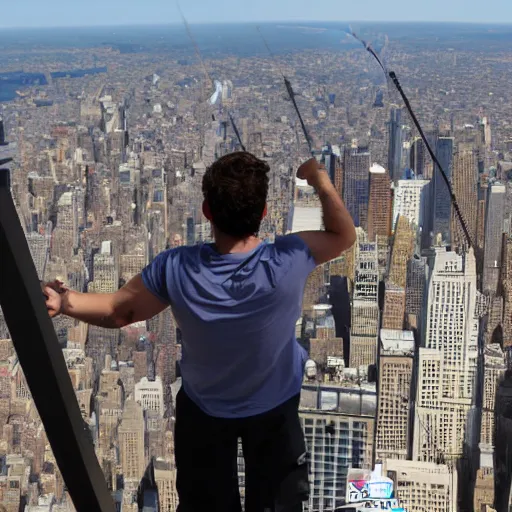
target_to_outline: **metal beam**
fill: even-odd
[[[96,456],[87,426],[82,417],[58,340],[51,320],[46,309],[40,284],[30,251],[11,196],[8,170],[0,168],[0,302],[7,325],[30,391],[44,426],[55,457],[68,491],[78,512],[115,512],[115,506]]]

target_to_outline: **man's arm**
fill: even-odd
[[[343,202],[331,181],[324,167],[312,158],[299,168],[297,175],[300,179],[306,179],[309,185],[314,187],[318,194],[322,207],[325,231],[306,231],[297,233],[303,240],[309,248],[315,261],[319,265],[340,256],[342,252],[350,248],[356,242],[356,233],[353,221]]]
[[[120,328],[132,323],[149,319],[164,310],[168,305],[160,300],[145,287],[141,275],[139,274],[114,293],[107,294],[95,293],[81,293],[64,288],[59,282],[47,284],[44,290],[46,297],[46,303],[50,316],[54,317],[61,313],[90,324],[106,328]]]

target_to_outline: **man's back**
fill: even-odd
[[[244,417],[262,413],[278,406],[300,391],[305,353],[295,340],[295,325],[300,313],[305,282],[315,263],[308,248],[299,236],[290,235],[277,238],[274,244],[262,243],[250,252],[220,255],[211,244],[180,248],[164,252],[144,271],[142,276],[146,287],[162,300],[170,303],[183,336],[181,369],[184,389],[194,402],[207,414],[220,417]]]

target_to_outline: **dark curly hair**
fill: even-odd
[[[270,169],[267,163],[246,152],[236,152],[221,157],[208,168],[203,178],[202,187],[203,194],[211,213],[213,223],[218,230],[237,239],[258,234],[267,198],[269,179],[268,174]]]

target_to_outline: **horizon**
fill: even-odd
[[[283,20],[219,21],[195,21],[191,22],[187,20],[190,26],[212,26],[235,25],[258,25],[281,24],[294,25],[300,28],[297,24],[314,24],[323,23],[332,25],[336,23],[343,24],[368,24],[391,25],[405,25],[409,24],[430,25],[468,25],[484,27],[491,26],[512,26],[512,21],[453,21],[419,20],[415,19],[407,20],[359,20],[355,19],[351,20],[319,20],[283,19]],[[132,22],[113,24],[101,24],[37,26],[4,26],[0,25],[0,30],[4,31],[27,30],[41,30],[72,29],[76,28],[87,29],[131,27],[160,27],[183,26],[183,21],[173,21],[166,23],[132,23]],[[323,27],[317,27],[319,30]]]

